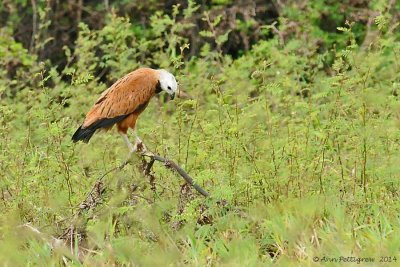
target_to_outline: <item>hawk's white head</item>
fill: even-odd
[[[166,92],[170,95],[171,99],[174,99],[177,88],[178,87],[177,82],[175,78],[172,74],[167,71],[163,69],[159,69],[161,70],[158,70],[159,74],[159,79],[161,90],[165,91]]]

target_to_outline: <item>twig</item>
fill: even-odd
[[[173,161],[169,159],[160,156],[160,155],[147,151],[146,147],[140,140],[136,140],[135,146],[137,150],[137,154],[143,158],[148,157],[150,158],[150,162],[144,161],[146,164],[144,167],[144,175],[150,177],[150,182],[154,188],[155,187],[154,180],[154,175],[151,174],[151,170],[155,161],[163,162],[166,167],[170,169],[174,169],[188,184],[195,188],[197,192],[206,197],[210,195],[197,184],[193,180],[193,178],[186,173],[180,166]],[[131,162],[133,153],[128,159],[119,166],[111,169],[98,178],[87,195],[84,201],[79,204],[79,209],[78,214],[80,214],[82,210],[96,206],[98,202],[97,200],[104,190],[102,181],[104,177],[113,172],[122,169]],[[97,192],[97,196],[93,196],[95,192]]]
[[[190,185],[196,189],[199,193],[206,197],[210,196],[207,192],[194,182],[192,178],[177,164],[173,161],[153,153],[143,153],[140,155],[150,157],[153,161],[154,163],[154,160],[158,161],[163,162],[166,167],[172,169],[176,170],[181,177]]]
[[[192,177],[187,174],[180,166],[173,161],[169,159],[162,157],[159,155],[152,152],[147,151],[146,147],[141,140],[136,140],[135,146],[138,152],[141,157],[149,157],[151,162],[148,162],[144,170],[144,174],[147,176],[151,176],[151,169],[155,161],[159,161],[164,163],[167,168],[176,170],[181,177],[190,185],[196,189],[199,193],[206,197],[210,196],[207,192],[194,182]],[[120,170],[124,168],[131,161],[131,157],[119,167]]]
[[[154,176],[151,172],[152,167],[155,161],[163,162],[165,167],[170,169],[174,169],[188,184],[196,189],[203,196],[207,197],[210,195],[208,193],[193,181],[192,177],[187,174],[180,166],[173,161],[169,159],[160,156],[160,155],[147,151],[146,147],[140,140],[136,140],[135,146],[137,155],[141,156],[145,164],[143,167],[145,176],[150,177],[150,182],[152,185],[152,190],[155,190]],[[72,243],[73,235],[72,237],[73,230],[73,226],[81,214],[85,210],[91,209],[95,207],[100,203],[102,195],[105,189],[102,181],[104,177],[113,172],[122,169],[131,162],[133,153],[131,154],[128,159],[119,166],[111,169],[98,178],[94,184],[84,200],[79,204],[79,209],[71,219],[71,228],[67,228],[64,232],[58,239],[66,239],[70,238]],[[149,156],[150,160],[148,163],[144,158]],[[149,200],[143,197],[138,196],[145,199],[149,201]]]

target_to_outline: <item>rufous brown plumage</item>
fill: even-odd
[[[151,98],[157,93],[165,91],[173,98],[177,88],[177,84],[173,75],[164,70],[157,70],[149,68],[140,68],[126,75],[113,84],[112,86],[103,92],[92,107],[87,114],[83,123],[72,136],[72,140],[75,142],[82,140],[83,142],[87,143],[96,131],[100,129],[110,129],[116,124],[119,132],[126,136],[128,128],[134,129],[139,116],[147,106]]]

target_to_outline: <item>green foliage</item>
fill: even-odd
[[[384,1],[370,1],[370,10],[379,11],[370,27],[344,20],[345,15],[340,13],[340,5],[321,0],[308,3],[302,8],[296,3],[284,6],[279,22],[261,27],[271,38],[259,41],[246,53],[235,59],[222,51],[234,29],[218,30],[225,18],[208,12],[200,13],[200,7],[191,0],[186,8],[176,4],[170,13],[158,11],[151,16],[148,28],[112,12],[106,16],[106,25],[95,30],[81,21],[74,49],[64,46],[66,66],[55,66],[49,61],[42,62],[14,39],[11,30],[2,27],[0,38],[0,172],[0,203],[4,212],[0,222],[0,262],[5,265],[49,265],[216,266],[265,266],[275,264],[286,266],[312,265],[314,257],[374,257],[377,265],[381,256],[399,256],[399,150],[400,35],[398,22]],[[162,95],[150,103],[137,125],[139,134],[149,149],[176,161],[212,196],[207,200],[184,187],[176,174],[155,163],[156,189],[152,190],[140,169],[140,159],[103,179],[106,190],[97,206],[80,214],[80,220],[74,220],[74,214],[98,177],[123,162],[128,151],[116,133],[96,134],[89,144],[73,144],[70,139],[91,104],[107,86],[103,81],[113,81],[141,65],[166,68],[175,73],[180,86],[191,98],[165,102]],[[192,44],[185,33],[196,26],[188,18],[201,15],[206,26],[199,34],[210,41],[202,45],[201,52],[191,57],[186,54]],[[76,226],[66,245],[53,246],[50,236],[61,236],[73,220]],[[334,31],[321,27],[321,14],[327,15]],[[47,38],[38,38],[38,54]],[[227,5],[233,1],[212,1],[219,5]],[[26,223],[40,229],[40,234],[29,228]],[[176,23],[181,16],[188,20],[184,23]],[[9,71],[18,66],[15,73]]]

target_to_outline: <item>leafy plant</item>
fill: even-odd
[[[155,12],[146,25],[119,15],[115,10],[101,17],[105,24],[95,28],[82,21],[74,45],[62,47],[65,64],[58,65],[50,60],[41,60],[40,52],[50,43],[51,22],[42,13],[42,33],[36,38],[37,54],[30,52],[13,35],[12,28],[2,28],[0,36],[0,172],[0,203],[4,212],[0,222],[0,262],[6,265],[134,265],[255,266],[278,264],[282,266],[320,264],[315,258],[350,256],[358,258],[374,258],[376,265],[384,255],[395,265],[399,249],[399,135],[400,41],[398,16],[399,6],[381,1],[363,2],[363,8],[375,15],[369,22],[348,20],[355,12],[351,1],[340,4],[321,0],[301,3],[297,1],[280,1],[279,6],[280,17],[277,22],[262,26],[264,39],[254,43],[250,49],[236,58],[225,53],[224,46],[230,44],[236,25],[222,30],[227,19],[210,6],[208,10],[193,1]],[[155,182],[150,186],[140,169],[140,159],[106,176],[91,199],[91,207],[79,207],[99,177],[125,160],[126,149],[117,134],[96,134],[89,144],[72,144],[70,137],[97,96],[122,75],[141,66],[166,68],[175,73],[181,90],[188,96],[172,102],[160,96],[150,103],[138,124],[138,133],[149,148],[178,162],[212,197],[205,199],[183,184],[174,173],[154,163]],[[198,53],[191,51],[192,44],[187,32],[195,29],[197,18],[204,24],[197,34],[205,39]],[[235,5],[236,1],[212,1],[218,7]],[[238,25],[248,31],[256,20],[248,25],[243,21]],[[157,1],[152,1],[151,11],[157,9]],[[323,25],[326,16],[330,25]],[[345,3],[349,9],[342,14]]]

